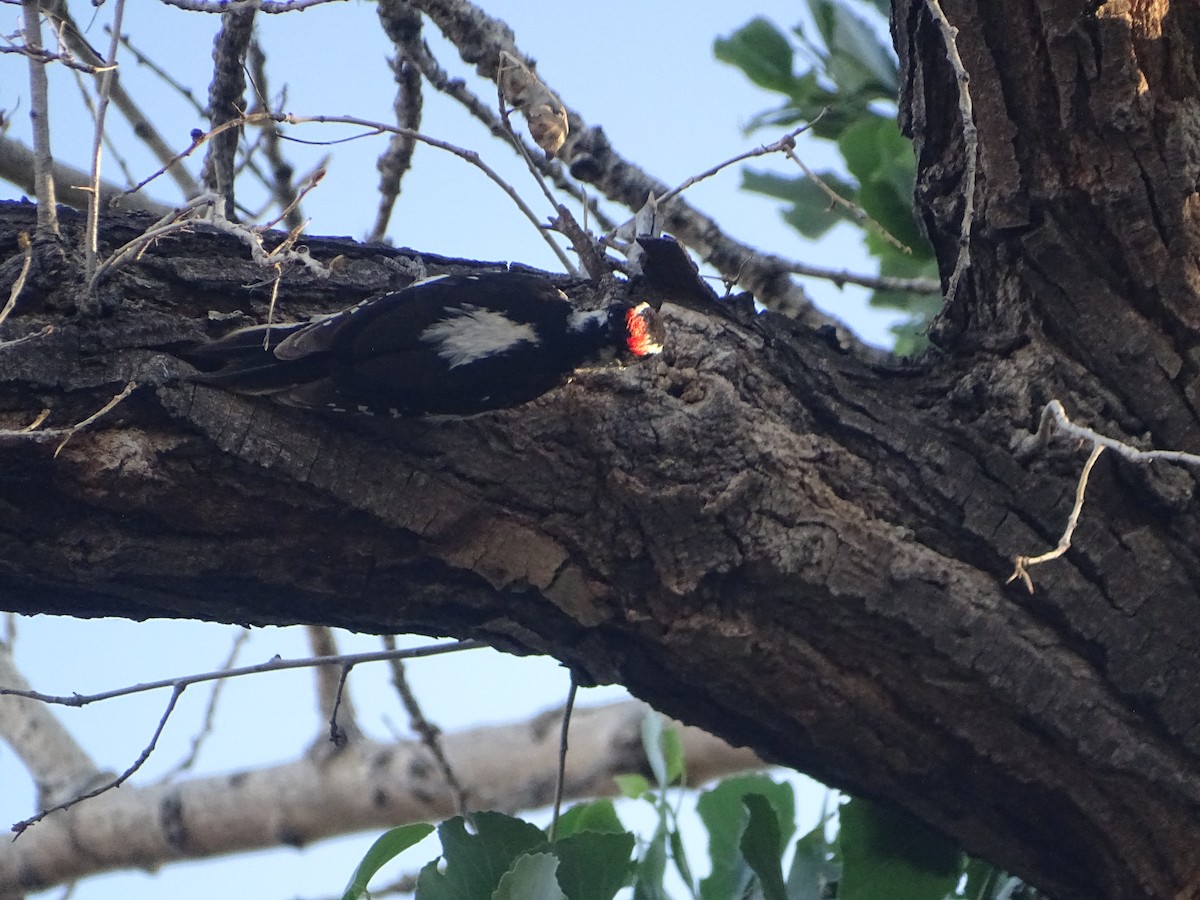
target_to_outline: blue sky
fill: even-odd
[[[602,124],[616,149],[671,185],[778,134],[743,135],[742,124],[776,100],[712,57],[712,42],[760,13],[787,27],[796,21],[802,3],[766,0],[750,5],[705,0],[620,0],[591,4],[493,0],[485,8],[513,26],[520,47],[538,60],[541,76],[592,124]],[[88,692],[215,668],[228,652],[232,630],[202,623],[83,621],[39,617],[17,621],[16,655],[35,688],[52,693]],[[390,121],[394,85],[386,61],[390,51],[370,3],[353,0],[289,14],[259,17],[260,37],[269,52],[272,96],[287,86],[286,110],[299,114],[353,115]],[[539,237],[496,188],[462,161],[428,147],[420,147],[388,232],[392,243],[442,255],[517,261],[555,270],[559,267]],[[280,898],[334,896],[372,836],[360,835],[311,848],[169,867],[157,875],[122,873],[86,881],[72,900],[237,897]],[[448,730],[479,722],[516,720],[564,700],[568,675],[551,660],[519,659],[489,652],[413,663],[409,673],[432,718]],[[292,759],[320,732],[308,674],[296,672],[230,682],[218,724],[198,771],[215,772]],[[688,191],[688,199],[749,245],[813,262],[870,271],[857,240],[840,229],[816,248],[782,223],[775,203],[740,191],[736,166]],[[311,234],[364,236],[375,216],[376,158],[385,143],[380,137],[329,147],[293,145],[286,150],[301,173],[332,153],[328,177],[304,204]],[[172,9],[152,0],[128,1],[124,28],[138,47],[191,87],[204,102],[217,17]],[[62,713],[69,726],[102,765],[121,771],[139,754],[168,698],[156,693]],[[427,94],[422,131],[482,153],[534,202],[540,197],[519,165],[451,100]],[[53,149],[62,160],[85,166],[92,125],[72,75],[57,67],[51,70]],[[187,146],[189,132],[206,124],[186,103],[124,56],[123,82],[175,146]],[[381,737],[406,727],[381,665],[358,669],[350,681],[364,726]],[[823,306],[872,341],[884,343],[889,316],[866,309],[862,292],[814,284],[809,290]],[[205,690],[192,688],[187,694],[146,774],[162,773],[185,754],[203,711]],[[0,106],[11,119],[8,136],[28,140],[28,69],[18,55],[0,55]],[[11,753],[0,745],[0,816],[11,822],[29,815],[33,798],[23,771]],[[307,653],[297,629],[260,629],[243,652],[245,663]],[[71,0],[70,7],[97,48],[109,45],[102,28],[115,5]],[[436,34],[427,34],[443,65],[466,78],[471,75]],[[314,141],[344,136],[354,130],[312,125],[290,133]],[[142,152],[129,152],[128,164],[137,179],[157,168]],[[17,32],[19,7],[0,6],[0,33]],[[378,649],[376,637],[345,636],[344,651]],[[755,160],[756,167],[793,174],[792,164],[780,157]],[[128,129],[113,109],[110,130],[119,145],[128,146]],[[583,692],[584,704],[623,696],[615,687]],[[825,150],[800,144],[811,166],[828,164]],[[164,179],[151,192],[166,203],[179,201]],[[120,171],[108,155],[104,176],[119,181]],[[0,200],[20,197],[16,188],[0,183]]]

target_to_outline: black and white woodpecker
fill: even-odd
[[[240,393],[267,395],[284,404],[307,409],[391,416],[444,415],[465,416],[526,403],[562,383],[575,369],[613,349],[643,358],[662,351],[663,331],[660,315],[647,304],[617,304],[594,311],[579,310],[546,279],[517,271],[436,277],[366,300],[339,313],[301,323],[264,325],[241,329],[195,350],[194,359],[203,366],[221,366],[193,379]]]

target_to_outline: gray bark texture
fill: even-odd
[[[55,330],[0,350],[0,428],[17,431],[48,407],[47,429],[67,427],[96,411],[131,379],[139,388],[53,456],[59,437],[0,436],[0,605],[9,610],[136,618],[171,616],[245,623],[321,623],[359,630],[478,637],[519,653],[551,653],[591,681],[618,681],[665,712],[847,789],[904,809],[1060,899],[1200,897],[1200,521],[1193,473],[1174,465],[1135,466],[1106,453],[1096,466],[1071,551],[1031,572],[1037,591],[1006,583],[1014,555],[1047,551],[1061,536],[1087,449],[1060,438],[1037,452],[1017,452],[1050,399],[1060,399],[1075,420],[1138,446],[1198,451],[1200,216],[1200,15],[1191,4],[943,0],[969,80],[978,135],[978,175],[968,274],[932,333],[937,349],[921,361],[884,363],[833,333],[772,314],[755,317],[745,303],[667,302],[668,351],[650,363],[583,371],[565,386],[521,408],[464,421],[377,423],[324,419],[187,383],[178,348],[264,317],[269,278],[234,238],[204,231],[163,240],[84,300],[74,259],[43,245],[4,338]],[[955,76],[926,0],[894,0],[894,34],[902,62],[901,121],[917,143],[920,210],[948,279],[958,256],[967,150]],[[331,279],[285,271],[278,306],[289,319],[338,308],[405,281],[406,252],[314,238],[312,256],[337,263]],[[8,289],[20,264],[16,233],[35,227],[31,206],[0,208],[0,287]],[[106,222],[101,244],[116,248],[147,224],[132,215]],[[567,285],[579,302],[598,302],[600,287]],[[65,240],[78,247],[78,221],[64,217]],[[620,193],[599,159],[598,187]],[[425,256],[430,272],[464,264]]]

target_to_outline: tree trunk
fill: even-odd
[[[958,258],[968,151],[978,150],[968,272],[932,334],[939,349],[923,361],[886,363],[827,332],[731,304],[666,303],[669,348],[654,362],[580,372],[571,383],[522,408],[461,421],[323,419],[188,383],[180,347],[265,317],[270,278],[233,238],[204,232],[163,241],[85,298],[74,263],[42,248],[5,336],[54,332],[0,348],[0,603],[9,610],[79,615],[174,616],[256,624],[314,622],[372,631],[476,637],[517,652],[551,653],[592,681],[619,681],[663,711],[845,788],[903,808],[1059,898],[1200,897],[1200,617],[1196,613],[1200,536],[1192,472],[1162,463],[1142,468],[1105,454],[1095,468],[1071,551],[1031,572],[1037,592],[1006,582],[1014,555],[1044,552],[1062,535],[1085,454],[1072,440],[1029,449],[1045,402],[1058,398],[1077,421],[1138,445],[1200,451],[1196,414],[1197,148],[1196,10],[1184,4],[1051,4],[990,0],[943,3],[969,80],[978,144],[965,139],[957,81],[926,0],[896,1],[895,31],[905,79],[900,111],[918,146],[920,206],[948,281]],[[402,254],[343,241],[310,241],[314,258],[340,261],[326,281],[298,269],[283,275],[277,318],[339,308],[394,284]],[[21,260],[15,233],[35,223],[31,207],[0,208],[2,286],[12,284]],[[137,390],[53,454],[63,429],[95,412],[131,380]],[[102,238],[111,252],[147,223],[133,217],[110,221]],[[16,434],[45,407],[51,416],[36,432]],[[595,286],[572,285],[574,298],[595,301]],[[458,264],[425,256],[433,272]]]

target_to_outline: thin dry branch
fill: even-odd
[[[947,286],[946,298],[949,303],[954,300],[961,280],[970,265],[970,238],[973,227],[978,158],[978,134],[974,118],[972,101],[969,90],[969,79],[957,47],[958,29],[950,24],[938,0],[925,0],[930,12],[942,33],[948,59],[954,72],[958,89],[959,112],[963,134],[965,161],[962,216],[958,244],[958,255]]]
[[[0,701],[0,736],[20,758],[27,771],[32,775],[37,787],[39,805],[56,804],[61,797],[74,795],[93,786],[102,775],[99,768],[84,749],[45,704],[21,697],[2,697]],[[29,686],[14,661],[10,634],[8,639],[0,641],[0,685],[29,690]]]
[[[88,696],[76,694],[69,698],[52,696],[29,690],[0,687],[0,697],[8,696],[73,706],[82,706],[88,703],[155,689],[171,687],[171,696],[149,741],[135,761],[119,775],[98,786],[42,810],[33,816],[14,824],[11,829],[19,835],[51,813],[68,809],[81,801],[91,799],[121,785],[141,768],[153,752],[169,718],[186,688],[200,682],[292,668],[337,665],[345,672],[355,664],[398,657],[411,658],[486,646],[478,642],[463,641],[452,644],[434,645],[402,651],[366,653],[318,657],[302,660],[282,660],[277,657],[263,664],[144,684]]]
[[[277,656],[263,663],[144,683],[92,694],[50,695],[37,692],[0,687],[0,696],[19,696],[50,704],[78,707],[134,694],[221,679],[226,679],[262,673],[312,667],[354,665],[397,658],[408,659],[425,657],[482,648],[488,645],[478,641],[464,640],[393,651],[378,651],[322,657],[314,657],[299,659],[283,659]]]
[[[558,766],[556,774],[554,800],[548,838],[551,843],[555,842],[564,792],[569,744],[569,735],[570,725],[579,686],[577,677],[572,673],[568,694],[562,715],[559,744]]]
[[[10,295],[5,305],[0,311],[0,327],[15,308],[19,296],[24,287],[32,261],[33,252],[32,243],[27,233],[21,231],[18,235],[18,248],[22,251],[23,257],[22,264],[17,276],[10,289]]]
[[[217,709],[227,681],[222,679],[214,681],[200,726],[193,738],[188,753],[159,780],[163,782],[173,781],[180,775],[190,770],[195,764],[206,741],[213,733]],[[226,659],[220,666],[221,671],[232,669],[241,651],[251,635],[250,629],[243,627],[238,630]]]
[[[879,221],[873,218],[859,205],[843,197],[813,170],[795,153],[794,145],[783,148],[786,155],[830,200],[833,205],[842,207],[849,215],[851,219],[864,227],[871,226],[884,240],[900,250],[911,253],[911,249],[888,231]]]
[[[324,837],[418,821],[435,821],[455,814],[455,803],[438,772],[428,764],[427,749],[415,741],[381,743],[367,739],[323,758],[306,751],[286,763],[172,783],[137,784],[136,780],[65,813],[56,814],[30,829],[16,843],[0,841],[0,884],[35,883],[42,889],[118,868],[153,868],[173,862],[278,845],[281,833],[305,845]],[[527,721],[473,728],[442,737],[447,758],[480,808],[520,810],[541,808],[552,801],[550,774],[558,756],[558,730],[546,726],[561,714],[554,710]],[[609,796],[616,792],[613,776],[645,764],[639,733],[649,707],[629,701],[605,706],[577,709],[572,718],[566,789],[568,798]],[[734,748],[694,727],[679,727],[690,772],[700,781],[762,765],[750,750]],[[188,840],[183,845],[164,836],[162,812],[178,809],[187,820]],[[283,795],[290,801],[281,808],[277,801]],[[82,841],[89,852],[78,852]]]
[[[1055,548],[1038,556],[1033,557],[1021,555],[1014,557],[1014,570],[1005,583],[1020,579],[1029,592],[1033,593],[1033,582],[1027,571],[1029,567],[1061,557],[1071,545],[1071,538],[1076,528],[1085,497],[1090,471],[1103,450],[1110,449],[1128,461],[1141,464],[1158,460],[1200,466],[1200,455],[1174,450],[1141,450],[1072,422],[1067,415],[1061,402],[1056,399],[1049,402],[1043,410],[1036,433],[1025,436],[1016,442],[1014,449],[1018,458],[1027,457],[1045,447],[1053,433],[1057,431],[1091,444],[1093,449],[1077,483],[1074,505],[1063,534]]]
[[[153,752],[169,718],[174,710],[185,687],[177,686],[172,692],[165,709],[149,741],[135,761],[119,775],[89,790],[76,794],[68,799],[44,808],[35,815],[13,824],[12,830],[18,837],[26,830],[52,813],[66,810],[79,803],[93,798],[120,786],[141,768]]]
[[[667,212],[666,228],[730,281],[736,281],[748,289],[766,306],[798,317],[814,327],[839,324],[813,307],[800,286],[789,277],[790,270],[785,261],[730,238],[716,222],[678,198]],[[670,188],[618,154],[600,128],[588,126],[580,114],[565,103],[572,135],[560,154],[568,160],[572,176],[595,185],[603,194],[634,212],[641,208],[649,195],[661,196]],[[413,6],[425,13],[458,49],[462,59],[476,65],[481,75],[496,80],[501,51],[525,61],[529,58],[519,50],[507,25],[466,0],[411,0]],[[844,337],[848,344],[859,343],[849,334]],[[564,96],[547,83],[547,87],[559,97]]]
[[[439,148],[460,158],[479,169],[505,192],[522,213],[536,228],[568,272],[574,272],[574,264],[563,250],[546,232],[537,216],[521,197],[518,192],[481,158],[478,153],[423,134],[406,129],[352,116],[303,116],[292,114],[277,114],[269,117],[275,120],[293,124],[316,123],[352,125],[369,129],[368,133],[357,135],[351,140],[382,133],[405,134],[420,142]],[[246,117],[250,120],[257,117]]]
[[[447,757],[443,746],[441,730],[426,717],[407,679],[405,667],[402,659],[396,658],[389,661],[393,684],[409,717],[410,724],[433,757],[437,766],[454,798],[458,813],[466,819],[470,811],[467,793]],[[395,636],[387,635],[382,638],[385,648],[392,650],[396,649]]]
[[[490,105],[470,90],[461,78],[452,78],[438,62],[426,43],[422,41],[411,49],[410,61],[414,64],[431,87],[457,101],[494,136],[500,138],[510,137],[511,132]],[[536,148],[525,141],[524,148],[540,173],[560,190],[582,205],[585,215],[594,218],[598,228],[605,231],[611,230],[617,226],[601,209],[595,197],[589,195],[581,185],[569,177],[558,160],[536,153]],[[514,135],[519,140],[524,140],[518,135]]]
[[[281,211],[275,221],[283,220],[289,230],[297,229],[304,220],[300,207],[304,194],[315,186],[314,181],[303,191],[298,191],[294,179],[294,167],[284,159],[278,127],[268,126],[261,130],[261,143],[271,174],[271,178],[265,178],[254,163],[253,148],[244,154],[243,164],[264,179]],[[251,40],[248,52],[250,79],[257,100],[253,111],[265,111],[271,108],[267,78],[265,53],[257,40]],[[280,106],[286,101],[284,96],[280,101]],[[324,175],[324,164],[319,168]]]
[[[112,88],[116,80],[116,56],[120,45],[119,38],[124,12],[125,0],[116,0],[113,13],[114,19],[109,51],[105,67],[98,76],[99,84],[92,152],[92,165],[87,212],[87,224],[85,234],[85,272],[89,280],[96,270],[98,238],[102,157],[105,131],[105,120],[112,93]]]
[[[32,52],[29,62],[31,97],[31,110],[34,150],[33,166],[37,209],[37,231],[39,235],[57,237],[59,233],[53,173],[53,156],[50,143],[48,81],[45,70],[46,63],[36,56],[42,52],[40,1],[36,0],[23,0],[25,43]]]
[[[168,163],[176,154],[150,120],[124,89],[117,74],[112,80],[111,89],[112,101],[128,122],[133,131],[165,168],[184,196],[190,198],[200,193],[200,186],[186,169],[180,165]],[[45,12],[55,24],[61,38],[74,54],[93,68],[100,68],[104,62],[88,42],[70,14],[65,0],[44,0],[43,5]],[[82,179],[71,184],[85,184]]]
[[[346,681],[352,666],[344,665],[337,669],[330,667],[319,667],[314,670],[317,704],[321,718],[329,722],[330,740],[337,748],[344,746],[352,737],[358,737],[360,732],[356,724],[354,705],[346,689]],[[338,652],[333,630],[327,626],[305,626],[305,632],[312,655],[319,657],[336,656]],[[338,722],[341,715],[344,724]]]
[[[1036,557],[1018,556],[1014,558],[1014,571],[1005,583],[1010,583],[1019,578],[1032,595],[1034,589],[1032,580],[1028,572],[1029,568],[1061,557],[1071,547],[1071,539],[1076,528],[1086,495],[1086,489],[1091,470],[1105,448],[1101,443],[1093,444],[1092,450],[1079,478],[1076,489],[1074,504],[1063,533],[1055,548]]]

